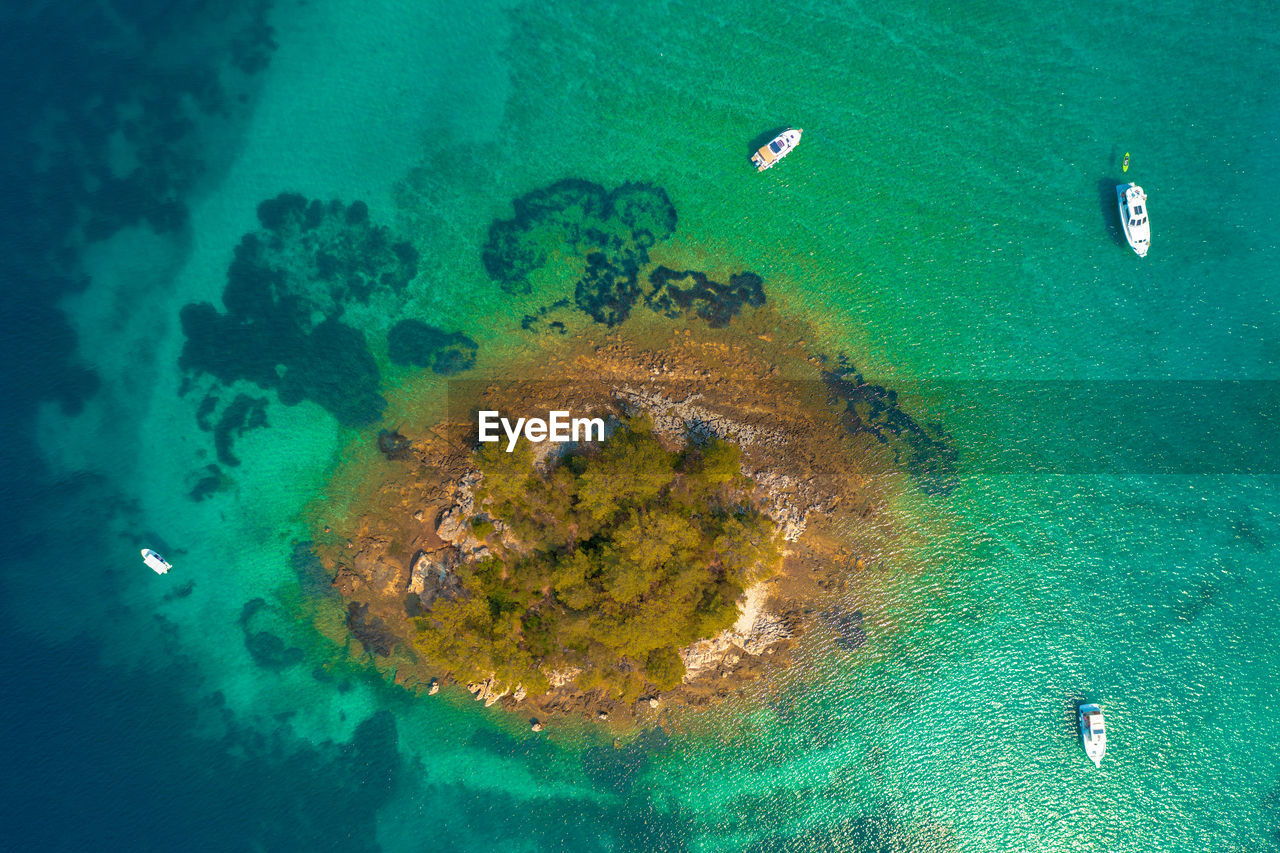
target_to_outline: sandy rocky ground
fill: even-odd
[[[816,375],[822,360],[806,352],[803,339],[779,344],[777,333],[762,332],[746,337],[708,330],[701,335],[660,329],[654,336],[612,334],[606,341],[570,340],[539,354],[537,376],[558,376],[557,381],[508,379],[461,384],[453,389],[449,419],[415,436],[405,427],[379,441],[387,465],[357,517],[317,535],[317,550],[348,605],[348,627],[399,685],[432,695],[451,679],[411,653],[412,617],[428,610],[436,599],[457,591],[457,566],[487,554],[490,547],[520,547],[499,529],[485,543],[474,538],[466,521],[479,512],[473,495],[480,476],[469,464],[476,428],[472,411],[482,408],[533,415],[556,409],[611,419],[648,412],[662,438],[678,446],[690,431],[713,434],[738,444],[743,449],[743,469],[757,482],[756,501],[777,523],[785,546],[782,572],[748,590],[739,604],[740,618],[731,629],[680,650],[687,672],[682,686],[626,704],[575,688],[572,671],[547,673],[554,689],[540,697],[527,696],[522,686],[485,681],[463,685],[479,703],[508,708],[537,720],[561,715],[643,721],[677,705],[700,706],[740,691],[742,683],[786,662],[789,645],[815,620],[822,596],[863,563],[824,531],[837,515],[870,519],[883,501],[874,495],[866,457],[845,432]],[[565,445],[541,444],[542,464]]]

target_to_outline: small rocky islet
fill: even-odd
[[[769,305],[765,279],[748,269],[715,274],[656,262],[651,254],[676,231],[678,216],[665,190],[649,184],[602,185],[570,178],[516,199],[514,218],[494,220],[480,262],[495,284],[517,298],[531,291],[530,277],[549,262],[551,243],[581,262],[579,279],[521,323],[528,345],[509,363],[476,371],[476,341],[403,313],[404,291],[417,272],[418,254],[355,203],[320,202],[285,193],[259,208],[260,231],[245,236],[229,271],[225,314],[206,304],[182,312],[188,342],[182,358],[192,383],[206,375],[200,426],[217,433],[219,462],[235,466],[231,437],[266,424],[263,403],[240,394],[223,406],[216,389],[244,378],[288,404],[310,397],[351,428],[379,427],[377,441],[335,473],[329,492],[349,498],[315,510],[312,571],[328,578],[326,614],[340,601],[342,619],[317,618],[320,632],[407,689],[431,696],[455,682],[487,706],[498,705],[539,722],[570,714],[596,720],[654,722],[669,708],[710,704],[785,661],[790,643],[811,627],[835,632],[842,647],[857,648],[864,641],[861,612],[844,613],[829,594],[863,565],[834,531],[851,518],[865,525],[887,501],[877,474],[903,470],[927,490],[946,493],[955,470],[954,444],[939,424],[918,422],[887,387],[866,381],[848,361],[813,351],[810,332]],[[447,414],[384,424],[379,365],[362,331],[348,322],[372,310],[393,320],[377,350],[395,365],[475,380],[452,384]],[[528,417],[560,410],[606,422],[609,438],[596,444],[522,446],[514,454],[477,443],[475,412],[482,408]],[[244,619],[255,660],[274,667],[293,665],[298,654],[258,627],[266,610],[253,602]],[[228,487],[224,473],[202,472],[192,498]],[[342,367],[343,383],[310,381],[316,371]]]
[[[371,654],[375,663],[406,688],[424,694],[455,681],[482,702],[542,721],[568,715],[626,723],[660,720],[664,708],[704,705],[741,691],[743,683],[782,663],[792,642],[810,627],[834,633],[843,649],[862,644],[862,613],[844,613],[830,592],[863,565],[833,531],[849,520],[869,525],[886,499],[881,473],[922,451],[911,428],[894,429],[897,400],[875,415],[855,394],[835,398],[821,373],[841,369],[814,356],[797,340],[778,343],[779,316],[764,308],[729,328],[673,324],[658,314],[613,330],[600,341],[544,335],[538,358],[559,381],[490,379],[473,385],[475,397],[452,411],[570,412],[607,421],[612,438],[599,446],[534,445],[510,454],[492,444],[478,451],[475,418],[446,419],[416,430],[405,424],[383,435],[359,471],[363,481],[339,486],[359,494],[346,518],[320,512],[314,548],[362,630],[375,623],[391,655]],[[626,494],[606,511],[612,527],[603,533],[590,527],[591,497],[583,494],[583,479],[616,438],[638,430],[645,439],[630,449],[644,464],[620,483],[673,470],[648,501]],[[671,548],[671,504],[696,517],[752,519],[755,543],[750,570],[734,576],[695,533]],[[681,475],[703,471],[708,454],[731,464],[734,488],[702,493],[703,506],[691,505]],[[669,569],[696,554],[697,584]],[[638,528],[652,548],[621,554],[618,541],[635,541]],[[868,423],[851,424],[846,407],[856,403]],[[538,509],[513,511],[509,505],[522,495]],[[649,575],[624,577],[650,558]],[[946,447],[946,435],[915,425]],[[518,365],[509,365],[511,375],[530,375]]]

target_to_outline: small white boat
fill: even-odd
[[[1106,736],[1104,719],[1102,711],[1099,705],[1092,703],[1086,703],[1079,706],[1079,725],[1083,743],[1086,753],[1096,766],[1099,766],[1106,750]]]
[[[792,151],[799,144],[802,133],[801,129],[789,128],[758,150],[751,157],[751,161],[756,167],[758,172],[770,168]]]
[[[162,575],[168,572],[172,567],[161,555],[153,550],[143,548],[141,554],[145,564],[157,573]]]
[[[1121,220],[1127,242],[1140,257],[1146,257],[1150,242],[1150,230],[1147,212],[1147,201],[1145,193],[1141,187],[1133,183],[1117,185],[1118,204]]]

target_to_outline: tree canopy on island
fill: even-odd
[[[676,650],[731,626],[737,619],[736,603],[745,588],[777,569],[776,525],[751,503],[754,482],[740,472],[740,449],[724,441],[689,442],[676,453],[664,449],[647,418],[624,423],[606,442],[570,452],[543,472],[534,467],[531,446],[523,440],[511,454],[497,444],[483,445],[474,458],[482,475],[472,533],[489,543],[491,556],[458,567],[464,592],[455,599],[438,601],[418,622],[417,650],[465,681],[493,676],[509,687],[521,684],[533,695],[547,691],[549,672],[579,669],[575,682],[583,690],[599,689],[630,702],[652,687],[670,689],[680,684],[685,670]]]

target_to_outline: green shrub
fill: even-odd
[[[566,457],[544,474],[534,470],[530,446],[523,441],[513,454],[487,444],[474,455],[482,477],[477,504],[491,517],[502,521],[522,546],[460,568],[464,591],[456,600],[438,602],[430,613],[418,619],[417,649],[461,678],[479,678],[493,671],[505,684],[523,683],[532,694],[547,690],[546,671],[571,667],[582,669],[576,683],[583,690],[598,688],[627,701],[642,695],[647,683],[665,690],[679,685],[685,671],[676,650],[731,626],[737,617],[736,602],[744,589],[777,569],[776,526],[749,499],[755,484],[741,473],[738,447],[716,440],[670,452],[661,446],[647,418],[626,423],[606,442]],[[474,534],[483,539],[495,530],[491,521],[472,521]]]
[[[650,682],[662,690],[668,690],[678,686],[681,682],[685,673],[685,668],[683,662],[675,650],[664,648],[651,651],[646,662],[645,673]]]

